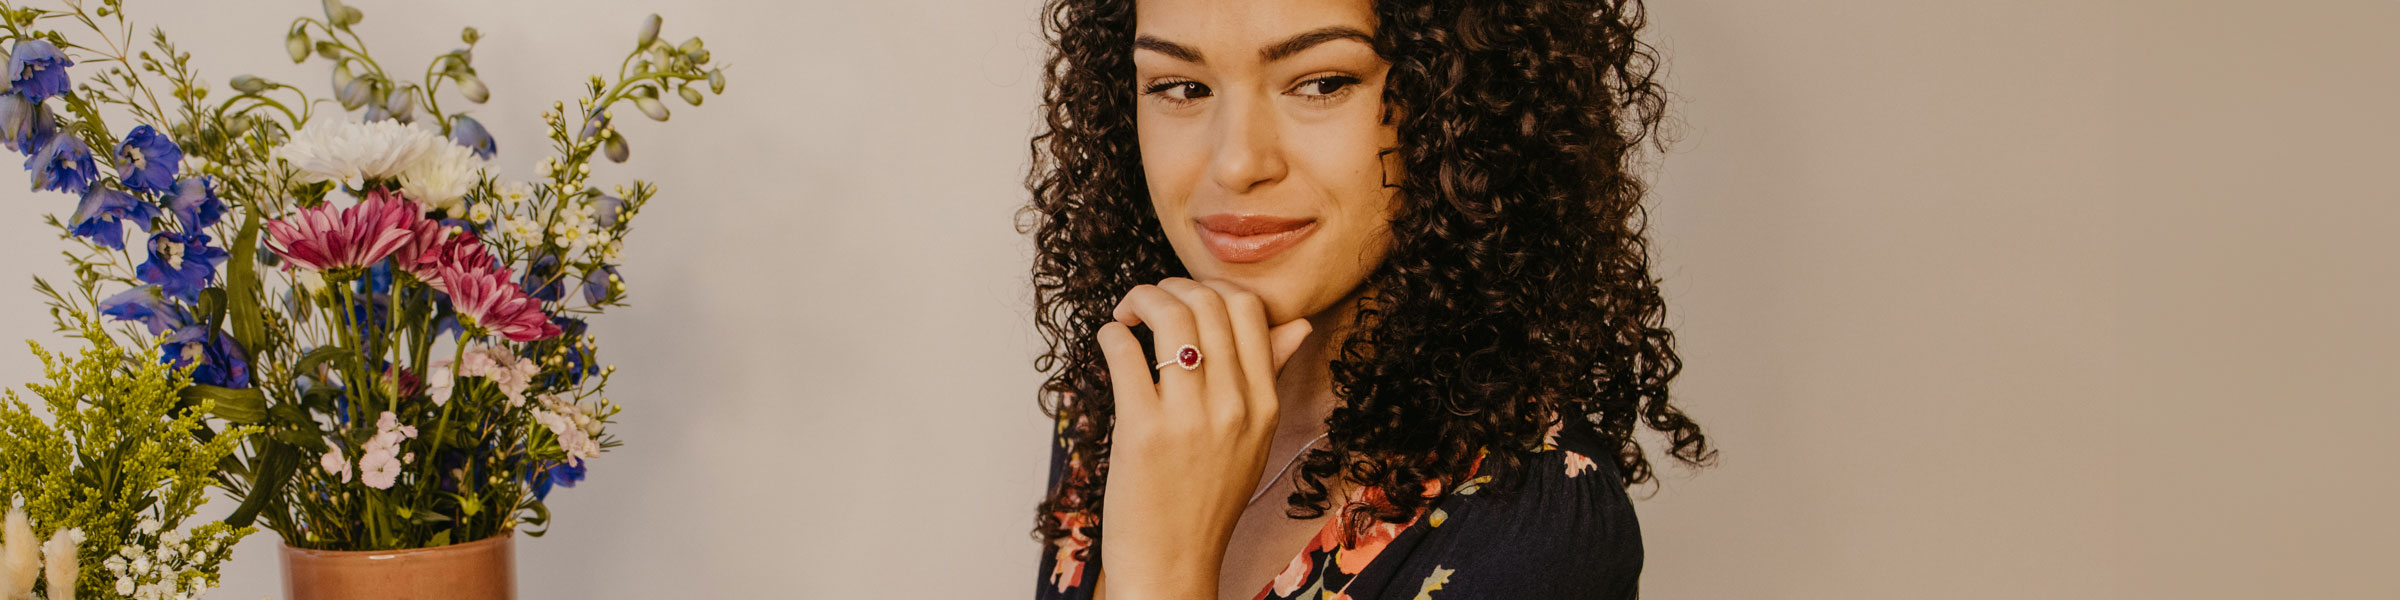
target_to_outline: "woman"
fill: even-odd
[[[1051,0],[1044,21],[1053,46],[1022,227],[1035,236],[1037,321],[1045,337],[1043,406],[1059,423],[1050,490],[1039,511],[1043,598],[1456,598],[1633,597],[1642,551],[1626,486],[1650,481],[1650,466],[1633,436],[1637,422],[1663,433],[1674,459],[1698,466],[1714,456],[1699,428],[1666,398],[1679,366],[1656,283],[1648,274],[1639,180],[1627,169],[1657,126],[1663,101],[1650,48],[1634,38],[1643,21],[1639,1],[1371,2],[1367,0]]]

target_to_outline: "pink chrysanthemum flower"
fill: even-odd
[[[514,280],[513,272],[484,265],[474,266],[453,264],[440,268],[439,279],[450,296],[460,322],[471,333],[479,335],[486,333],[501,335],[516,342],[528,342],[558,336],[562,331],[541,308],[541,301],[530,297]]]
[[[442,235],[437,242],[419,249],[405,248],[395,255],[402,268],[413,274],[436,290],[449,291],[442,278],[443,269],[456,266],[464,270],[480,270],[496,268],[498,264],[486,247],[473,232],[461,229],[451,229]]]
[[[412,233],[423,219],[417,206],[398,195],[377,191],[355,206],[338,210],[328,203],[267,224],[268,248],[295,265],[326,273],[336,279],[354,278],[362,274],[365,268],[392,254],[409,241]]]

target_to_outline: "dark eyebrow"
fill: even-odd
[[[1374,41],[1372,36],[1358,29],[1345,26],[1329,26],[1299,34],[1280,42],[1267,46],[1261,50],[1261,57],[1267,62],[1273,62],[1296,54],[1323,43],[1344,39],[1351,39],[1372,45]]]
[[[1159,38],[1148,35],[1140,35],[1134,42],[1135,49],[1140,50],[1147,49],[1185,62],[1200,63],[1205,62],[1197,50]]]
[[[1260,54],[1264,61],[1273,62],[1286,58],[1321,44],[1336,40],[1349,39],[1372,45],[1374,41],[1372,36],[1356,28],[1345,26],[1328,26],[1296,35],[1261,49]],[[1195,49],[1149,35],[1139,35],[1133,43],[1137,50],[1151,50],[1182,61],[1196,63],[1205,63],[1203,55]]]

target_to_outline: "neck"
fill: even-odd
[[[1334,393],[1330,364],[1339,356],[1342,343],[1350,332],[1360,294],[1353,293],[1321,312],[1307,317],[1313,331],[1288,360],[1277,378],[1277,393],[1280,403],[1275,445],[1284,457],[1325,431],[1325,421],[1341,403]]]

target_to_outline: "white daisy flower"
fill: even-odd
[[[299,171],[298,180],[304,183],[338,181],[353,188],[363,187],[365,180],[393,178],[414,166],[424,155],[442,146],[454,145],[431,131],[391,121],[363,123],[339,119],[311,121],[294,134],[289,141],[276,151],[276,156]]]
[[[472,150],[454,143],[444,143],[428,151],[401,174],[403,193],[430,209],[440,209],[454,216],[458,215],[461,200],[480,178],[480,172],[488,168],[489,163],[476,156]]]

